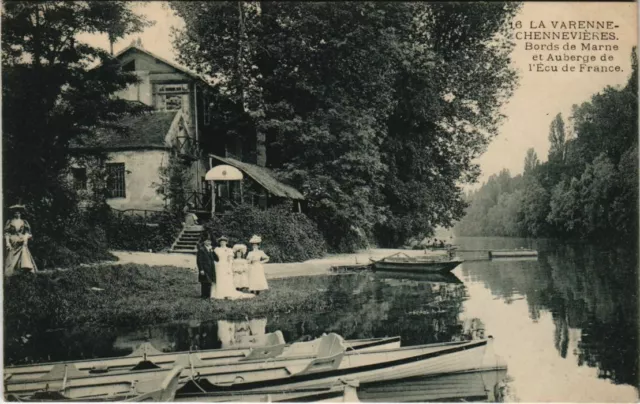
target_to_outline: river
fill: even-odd
[[[22,355],[55,360],[124,355],[145,339],[163,351],[218,348],[232,345],[236,335],[282,331],[287,341],[307,339],[328,332],[336,332],[347,338],[363,338],[401,335],[403,345],[448,341],[464,334],[469,323],[484,328],[485,334],[494,336],[496,353],[507,361],[508,372],[498,375],[505,383],[503,402],[636,402],[638,397],[638,285],[636,272],[637,258],[623,251],[599,251],[579,245],[569,246],[543,240],[483,238],[461,238],[454,241],[463,249],[536,248],[541,254],[534,260],[484,261],[466,262],[453,271],[454,277],[443,282],[370,273],[345,274],[309,278],[324,292],[325,299],[333,299],[343,309],[326,313],[294,313],[244,321],[184,322],[129,329],[87,329],[65,330],[32,336],[30,342],[24,345]],[[362,401],[400,401],[409,399],[406,392],[411,389],[421,389],[418,399],[479,400],[484,397],[476,391],[486,380],[449,380],[426,381],[420,388],[407,384],[380,389],[364,387],[360,392]],[[461,397],[436,396],[433,383],[439,386],[450,385],[465,386]]]

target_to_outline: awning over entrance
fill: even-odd
[[[277,180],[274,175],[267,168],[239,161],[232,158],[226,158],[214,155],[208,155],[213,159],[214,159],[226,165],[214,166],[210,172],[219,167],[226,167],[230,166],[239,170],[264,188],[270,193],[278,197],[296,200],[304,200],[304,196],[296,189]],[[205,179],[210,180],[207,176]]]
[[[219,165],[212,168],[207,172],[205,176],[205,180],[210,181],[228,181],[241,180],[243,179],[243,175],[241,171],[234,167],[229,165]]]

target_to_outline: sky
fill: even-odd
[[[620,40],[614,41],[621,49],[614,54],[623,71],[618,73],[539,73],[527,71],[533,52],[525,50],[523,41],[517,41],[512,57],[512,66],[520,72],[519,86],[509,101],[502,109],[502,113],[507,117],[485,153],[476,160],[483,172],[477,184],[464,187],[470,189],[476,188],[490,176],[506,168],[514,175],[522,173],[526,151],[533,146],[541,161],[545,161],[549,149],[548,140],[549,124],[557,113],[562,113],[566,121],[570,114],[572,105],[588,101],[592,95],[603,90],[607,86],[622,86],[627,82],[630,71],[630,55],[633,46],[637,44],[637,7],[636,3],[570,2],[526,2],[515,19],[521,21],[526,29],[533,21],[536,25],[540,21],[577,21],[584,20],[613,21],[620,27],[615,31]],[[176,62],[176,54],[172,46],[171,27],[181,28],[184,24],[163,2],[138,2],[133,8],[156,23],[142,32],[125,38],[113,45],[116,53],[129,45],[135,38],[140,38],[145,49],[168,60]],[[107,36],[86,35],[79,38],[93,45],[108,49]],[[571,52],[582,56],[585,52]],[[544,44],[551,41],[537,41]]]

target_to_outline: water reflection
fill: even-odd
[[[467,262],[459,271],[470,292],[470,298],[465,308],[468,315],[478,315],[491,321],[492,333],[500,335],[499,342],[507,336],[520,342],[503,344],[503,354],[514,356],[509,362],[509,373],[522,375],[519,379],[528,379],[536,371],[553,382],[564,377],[564,386],[554,386],[555,394],[535,392],[529,380],[515,380],[522,400],[530,401],[549,399],[553,401],[637,400],[637,392],[623,387],[615,388],[611,383],[638,386],[638,339],[637,256],[623,251],[602,251],[576,246],[557,246],[543,243],[534,247],[542,251],[538,262]],[[516,331],[516,316],[520,308],[506,309],[517,303],[525,303],[530,325],[522,324],[528,332]],[[491,305],[476,285],[480,285],[506,306]],[[546,345],[547,336],[539,333],[548,329],[550,333],[550,347]],[[604,384],[591,383],[595,379],[607,380]],[[556,357],[547,352],[552,348]],[[474,247],[479,249],[477,238]]]
[[[539,260],[466,262],[451,275],[423,276],[380,272],[314,277],[314,283],[336,310],[312,313],[287,313],[267,318],[238,320],[224,319],[207,322],[195,320],[128,329],[82,329],[47,332],[35,330],[26,342],[18,339],[5,341],[5,359],[9,363],[119,356],[128,354],[134,347],[147,340],[162,351],[181,351],[226,348],[257,342],[267,334],[280,330],[287,342],[308,340],[333,331],[349,339],[401,336],[403,346],[466,339],[488,335],[494,335],[496,352],[506,359],[509,364],[507,389],[501,395],[505,401],[636,401],[638,392],[632,386],[638,386],[638,306],[636,269],[638,257],[621,252],[600,252],[585,248],[561,246],[542,241],[519,241],[515,239],[462,239],[456,243],[467,249],[524,247],[539,249]],[[388,401],[397,401],[409,397],[396,392],[412,390],[417,401],[428,401],[437,391],[423,387],[435,382],[414,380],[383,386]],[[480,400],[473,390],[483,378],[465,384],[454,378],[441,381],[440,386],[451,386],[468,400]],[[376,386],[369,386],[368,392],[373,394]],[[454,400],[443,396],[436,401]]]

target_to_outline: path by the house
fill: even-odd
[[[377,249],[359,251],[353,254],[338,254],[296,263],[268,263],[264,265],[267,279],[273,279],[298,276],[323,275],[331,273],[330,268],[334,266],[344,266],[365,264],[369,263],[371,259],[376,260],[400,252],[410,255],[441,255],[443,252],[436,252],[420,250]],[[105,263],[109,264],[122,265],[130,263],[154,266],[172,266],[192,269],[196,272],[196,255],[140,252],[112,251],[114,255],[118,257],[118,261]]]

